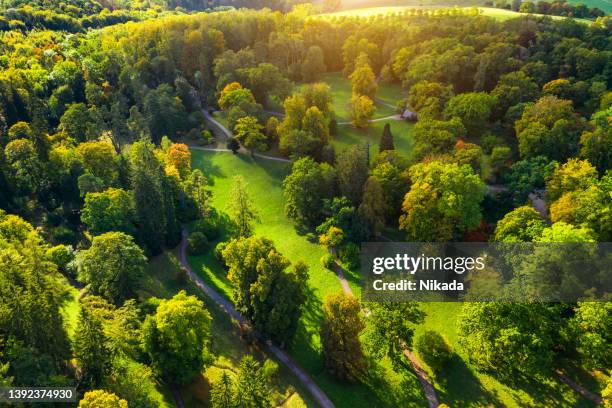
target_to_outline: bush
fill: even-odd
[[[329,253],[327,253],[321,257],[321,264],[326,268],[330,270],[333,270],[335,264],[335,260],[333,255]]]
[[[339,254],[341,262],[350,269],[357,269],[360,265],[360,250],[358,246],[352,242],[347,243],[347,244],[340,248]]]
[[[68,264],[74,259],[74,252],[73,248],[69,245],[59,245],[51,248],[46,251],[46,255],[47,259],[57,265],[58,269],[62,272],[66,273]]]
[[[209,145],[214,143],[214,137],[210,131],[208,130],[203,130],[200,134],[200,136],[199,143],[203,145]]]
[[[214,255],[215,259],[219,261],[222,265],[226,266],[224,258],[222,254],[223,250],[224,250],[228,243],[229,242],[221,242],[216,245],[216,246],[214,250]]]
[[[219,217],[215,215],[206,218],[197,220],[194,224],[193,231],[203,233],[209,241],[213,241],[217,239],[221,232],[220,222]]]
[[[200,255],[206,252],[208,245],[208,240],[202,232],[197,231],[192,233],[191,233],[188,239],[189,249],[189,253],[193,255]]]
[[[449,362],[452,359],[453,353],[450,347],[440,334],[431,330],[427,330],[415,339],[415,349],[421,358],[437,375]]]

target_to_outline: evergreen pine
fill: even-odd
[[[386,150],[395,150],[393,138],[393,136],[391,132],[390,125],[388,122],[387,124],[385,124],[383,132],[380,139],[379,148],[379,152],[382,152]]]

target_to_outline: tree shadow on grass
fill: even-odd
[[[420,383],[417,377],[407,362],[403,361],[401,367],[396,373],[396,377],[391,381],[388,370],[391,368],[382,366],[379,360],[370,359],[368,370],[362,381],[380,401],[384,402],[385,406],[394,407],[423,407],[428,405]]]
[[[312,287],[308,286],[307,291],[307,300],[302,309],[302,314],[294,337],[290,347],[291,353],[300,363],[306,370],[312,373],[320,373],[323,369],[322,362],[318,351],[315,347],[315,342],[312,337],[318,337],[320,324],[322,317],[322,303],[316,295],[315,291]]]
[[[436,380],[440,386],[439,397],[440,401],[452,407],[468,407],[497,406],[503,406],[497,395],[485,389],[479,380],[472,371],[459,356],[455,354],[452,360],[442,372],[437,375]]]
[[[226,178],[227,176],[221,169],[218,165],[214,164],[212,160],[212,157],[217,154],[223,154],[221,153],[198,151],[196,149],[192,155],[193,168],[199,169],[203,172],[206,177],[209,184],[214,186],[214,178]]]

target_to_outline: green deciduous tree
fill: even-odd
[[[132,201],[129,193],[121,189],[110,188],[102,192],[93,192],[85,194],[85,202],[81,214],[81,219],[89,228],[93,235],[98,235],[113,231],[119,231],[128,234],[134,234],[134,228],[132,222]]]
[[[120,398],[113,393],[102,390],[95,390],[93,391],[86,392],[83,398],[79,403],[79,408],[128,408],[128,404],[127,401]]]
[[[461,166],[453,163],[443,163],[434,161],[413,166],[410,170],[412,185],[403,202],[403,214],[400,218],[400,228],[407,232],[409,240],[420,241],[444,241],[451,240],[455,234],[461,233],[478,226],[481,218],[480,204],[484,197],[486,190],[484,183],[473,171],[470,166],[465,165]]]
[[[458,117],[465,127],[469,136],[474,137],[482,135],[485,130],[493,108],[496,102],[495,97],[482,92],[461,93],[450,99],[446,107],[444,112],[447,118]]]
[[[170,299],[162,300],[157,308],[155,314],[147,316],[142,328],[142,342],[143,350],[151,357],[153,371],[171,383],[186,384],[196,375],[200,373],[206,362],[210,332],[211,318],[203,303],[194,296],[189,296],[182,290]]]
[[[367,96],[363,95],[353,94],[351,98],[350,105],[350,111],[351,121],[354,126],[360,128],[367,128],[369,124],[369,121],[372,117],[376,109],[373,101]]]
[[[368,177],[369,164],[368,161],[368,153],[364,147],[360,146],[354,146],[344,150],[338,155],[336,167],[338,178],[339,189],[342,195],[346,197],[356,206],[361,202],[363,191],[363,187]]]
[[[542,232],[545,227],[545,222],[537,211],[532,206],[523,206],[517,208],[506,214],[502,220],[498,221],[495,231],[494,237],[495,241],[502,242],[531,242],[541,236]]]
[[[336,179],[334,170],[328,164],[319,164],[310,158],[303,158],[294,162],[290,173],[283,182],[283,192],[285,200],[285,211],[287,215],[297,223],[312,227],[317,225],[323,220],[323,200],[332,196],[335,190]]]
[[[306,299],[306,287],[308,276],[308,267],[302,262],[295,263],[290,269],[291,264],[284,256],[276,251],[272,242],[264,238],[256,237],[242,238],[231,241],[225,248],[222,253],[226,264],[229,268],[228,276],[234,285],[233,296],[237,308],[253,322],[253,326],[268,336],[278,344],[289,344],[294,335],[301,312],[301,308]]]
[[[341,380],[356,380],[363,373],[365,368],[364,355],[359,337],[365,326],[362,315],[360,303],[355,297],[341,293],[326,296],[323,308],[323,319],[321,323],[320,333],[322,346],[322,353],[325,367],[330,374]]]
[[[355,63],[355,69],[349,77],[352,85],[352,91],[354,95],[366,96],[371,99],[374,99],[378,88],[375,75],[369,64],[368,56],[363,52],[358,57]]]
[[[364,185],[364,188],[362,201],[359,207],[359,214],[363,221],[368,225],[368,229],[373,236],[379,236],[385,225],[387,210],[382,186],[379,180],[374,176],[370,176]]]
[[[110,232],[94,237],[91,247],[78,253],[76,259],[79,279],[88,285],[93,293],[101,296],[116,304],[121,304],[124,300],[134,296],[140,285],[140,280],[143,276],[146,259],[142,250],[134,241],[132,237],[120,232]]]
[[[252,155],[256,150],[263,151],[267,149],[267,136],[262,132],[263,126],[259,124],[256,118],[251,116],[246,116],[237,120],[235,127],[234,126],[235,137],[244,147],[250,150]]]
[[[546,189],[547,195],[550,201],[555,201],[561,197],[564,193],[580,190],[584,190],[596,183],[598,175],[597,171],[587,160],[571,159],[564,164],[557,167],[546,181]]]
[[[487,303],[465,303],[458,321],[458,329],[459,341],[471,362],[479,369],[495,371],[497,375],[507,379],[517,376],[525,376],[530,377],[536,374],[545,372],[550,368],[555,356],[553,351],[560,324],[553,308],[545,304],[529,304],[517,303],[489,302]]]
[[[610,366],[612,357],[610,356],[609,347],[612,341],[612,321],[610,317],[612,313],[612,303],[608,302],[580,302],[575,310],[575,316],[571,319],[570,324],[571,333],[576,341],[578,351],[588,367],[601,369]]]

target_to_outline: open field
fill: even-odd
[[[344,10],[332,13],[321,14],[322,17],[369,17],[379,15],[403,13],[404,11],[412,9],[417,9],[432,10],[456,7],[452,5],[411,5],[409,6],[385,6],[358,8]],[[528,15],[526,13],[519,13],[514,11],[489,7],[477,7],[481,15],[488,16],[501,21]],[[562,16],[549,16],[553,19],[559,20],[567,18]],[[584,22],[590,24],[592,20],[582,19],[576,19],[576,21]],[[465,11],[470,11],[473,7],[459,7]],[[544,15],[533,13],[532,16],[542,17]]]
[[[280,251],[292,261],[301,259],[309,264],[311,293],[290,353],[339,407],[410,406],[418,407],[423,406],[423,397],[416,377],[410,372],[398,374],[392,371],[388,362],[384,362],[365,379],[363,384],[339,384],[325,373],[319,355],[320,344],[318,334],[321,304],[326,294],[340,291],[341,287],[334,273],[321,267],[320,259],[325,253],[324,249],[306,236],[299,234],[284,214],[281,180],[288,170],[288,164],[258,159],[254,160],[248,156],[217,152],[192,151],[194,167],[202,169],[211,182],[211,189],[213,193],[213,205],[225,211],[231,189],[233,176],[240,174],[247,180],[249,193],[262,221],[255,227],[255,232],[273,240]],[[200,257],[190,257],[190,262],[206,281],[221,290],[224,295],[230,298],[230,287],[224,271],[210,254]],[[351,284],[356,287],[358,281]]]

